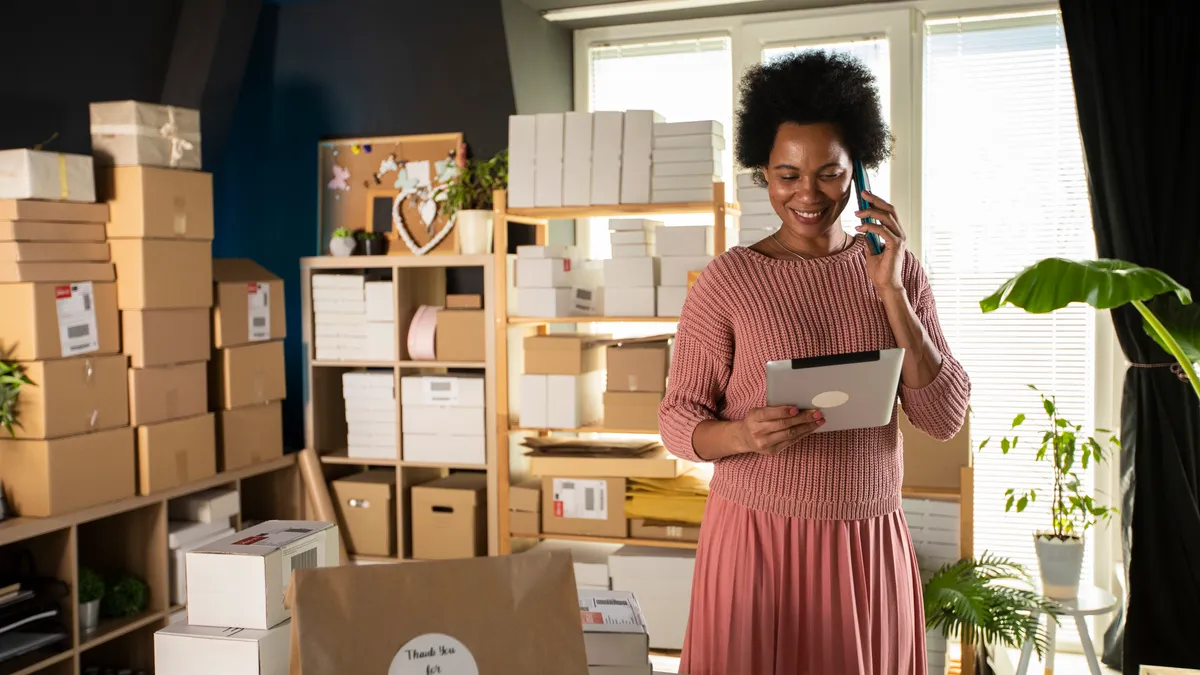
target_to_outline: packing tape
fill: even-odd
[[[97,425],[98,421],[99,409],[93,409],[89,421],[89,429],[94,431]]]
[[[417,310],[413,317],[407,336],[407,346],[410,359],[420,361],[431,361],[436,359],[436,320],[439,307],[422,305]]]
[[[179,196],[175,196],[173,203],[173,230],[176,235],[183,236],[187,234],[187,205],[186,198]]]
[[[94,371],[94,364],[90,358],[84,360],[85,376],[85,384],[91,384],[93,379]]]
[[[254,397],[254,402],[259,403],[266,402],[265,393],[265,377],[261,372],[254,375],[253,385]]]
[[[59,173],[61,198],[65,200],[69,198],[69,185],[67,171],[66,155],[62,153],[57,153]]]

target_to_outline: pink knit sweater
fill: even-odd
[[[685,460],[700,461],[692,446],[692,434],[701,420],[741,420],[751,408],[766,406],[765,364],[769,361],[896,347],[884,307],[865,271],[865,239],[860,236],[848,250],[815,260],[776,260],[746,248],[736,246],[710,263],[688,294],[678,328],[666,394],[659,411],[661,435],[669,451]],[[745,453],[716,460],[711,491],[746,507],[799,518],[856,520],[881,516],[899,508],[902,479],[902,440],[894,414],[889,426],[813,434],[774,456]],[[970,392],[969,376],[951,354],[940,327],[927,277],[911,252],[904,262],[903,279],[911,304],[943,359],[938,376],[924,388],[914,389],[901,385],[898,397],[913,425],[938,439],[948,439],[959,431],[965,418]]]

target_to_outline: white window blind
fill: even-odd
[[[971,433],[975,448],[985,438],[1008,434],[1014,415],[1024,412],[1029,417],[1018,449],[1006,456],[993,443],[975,457],[975,548],[1016,558],[1037,576],[1032,532],[1050,527],[1048,494],[1020,515],[1004,513],[1005,489],[1049,486],[1052,474],[1047,463],[1033,461],[1036,435],[1029,422],[1044,420],[1037,395],[1026,388],[1029,383],[1057,396],[1058,406],[1071,421],[1092,429],[1094,408],[1094,312],[1086,308],[1071,308],[1046,315],[1032,315],[1010,308],[984,315],[977,304],[1014,273],[1044,257],[1093,258],[1095,250],[1066,44],[1057,12],[1017,16],[927,21],[924,49],[923,260],[932,284],[944,330],[957,358],[964,364],[973,382]],[[1083,578],[1092,579],[1090,537]]]

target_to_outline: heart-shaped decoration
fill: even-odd
[[[392,212],[393,230],[397,232],[406,245],[414,255],[424,255],[435,248],[448,236],[455,224],[456,216],[452,216],[440,231],[435,234],[424,246],[417,246],[403,220],[401,213],[402,204],[411,196],[418,193],[417,188],[403,190],[394,198]],[[437,209],[434,200],[430,199],[423,201],[420,205],[421,216],[427,229],[431,225],[437,214]]]

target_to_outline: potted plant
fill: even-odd
[[[144,581],[131,574],[122,574],[110,580],[105,589],[101,602],[101,615],[107,618],[131,618],[144,611],[148,604],[148,586]]]
[[[347,228],[341,227],[335,230],[329,243],[329,249],[331,254],[336,257],[347,257],[351,255],[355,252],[357,245],[357,241],[353,232]]]
[[[374,232],[362,230],[356,233],[356,237],[361,245],[361,253],[368,256],[375,255],[382,255],[386,253],[388,243],[386,238]]]
[[[507,150],[503,150],[488,160],[467,159],[465,145],[457,153],[455,159],[457,169],[435,193],[435,198],[440,204],[440,210],[448,218],[455,217],[454,226],[458,233],[460,252],[467,255],[491,253],[493,230],[493,191],[507,188],[508,158]]]
[[[79,622],[81,632],[86,635],[95,631],[99,620],[101,602],[105,594],[105,584],[100,575],[90,568],[80,567],[78,584]]]
[[[986,650],[987,646],[997,644],[1010,648],[1019,648],[1030,639],[1040,657],[1049,645],[1047,633],[1034,611],[1056,617],[1060,611],[1056,605],[1028,588],[1030,579],[1022,566],[1011,560],[985,552],[978,558],[968,558],[944,565],[924,584],[924,608],[929,650],[944,650],[945,639],[959,639],[979,650]]]
[[[1052,493],[1050,497],[1051,529],[1034,533],[1034,537],[1044,595],[1057,599],[1074,599],[1077,595],[1084,549],[1083,535],[1091,526],[1116,514],[1116,509],[1098,504],[1081,486],[1076,467],[1086,470],[1091,463],[1105,460],[1104,448],[1095,437],[1085,434],[1081,425],[1072,424],[1059,410],[1054,397],[1038,392],[1048,424],[1041,434],[1035,457],[1036,461],[1049,461],[1053,468]],[[1042,492],[1034,487],[1006,490],[1006,511],[1023,512]],[[1019,436],[1000,439],[1001,452],[1005,454],[1017,447]],[[1023,426],[1027,416],[1018,413],[1010,428],[1015,431]],[[1119,448],[1119,440],[1107,430],[1097,428],[1096,433],[1109,434],[1108,442],[1115,448]],[[980,444],[980,451],[989,443],[990,437]],[[1029,385],[1036,393],[1036,387]]]
[[[15,429],[21,426],[18,418],[19,412],[17,404],[21,389],[25,385],[31,385],[35,384],[25,375],[23,367],[19,363],[0,361],[0,425],[15,439]]]

